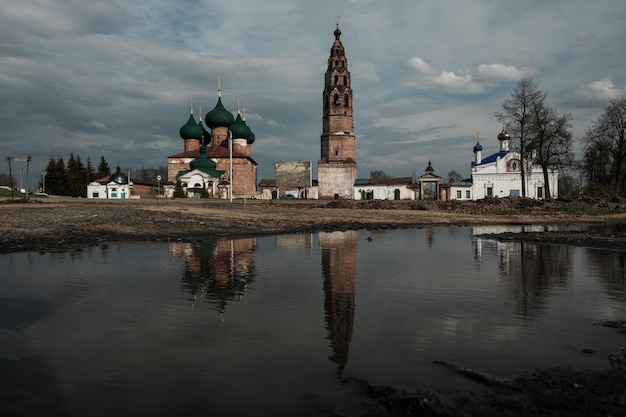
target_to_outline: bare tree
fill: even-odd
[[[379,170],[372,170],[374,171],[370,171],[370,178],[373,179],[385,179],[390,178],[392,177],[384,172],[385,171]]]
[[[537,164],[542,168],[545,187],[545,198],[551,198],[551,194],[549,176],[550,171],[558,170],[570,165],[573,161],[572,144],[572,118],[571,114],[563,114],[559,116],[554,108],[546,106],[543,100],[532,103],[530,115],[529,132],[529,141],[531,152],[530,157],[533,163]]]
[[[462,182],[463,181],[463,177],[456,170],[452,170],[448,172],[447,180],[449,184],[457,184]]]
[[[17,181],[16,179],[8,174],[4,173],[0,173],[0,185],[4,186],[8,186],[12,188],[15,188]]]
[[[502,105],[502,112],[495,113],[495,117],[502,123],[505,124],[512,138],[511,143],[511,149],[519,151],[521,164],[520,168],[522,187],[521,191],[524,198],[526,195],[526,171],[530,163],[529,159],[532,121],[531,120],[531,113],[534,106],[541,104],[545,101],[546,94],[539,90],[537,85],[529,78],[522,78],[514,88],[510,98],[506,100]]]
[[[585,143],[584,169],[589,181],[608,186],[614,195],[624,195],[626,180],[626,96],[610,100],[603,113],[586,133],[583,139]],[[606,167],[610,167],[607,173]]]
[[[608,187],[611,180],[611,167],[612,163],[611,152],[611,142],[606,138],[597,136],[591,127],[587,131],[583,140],[585,143],[584,148],[584,152],[581,169],[586,177],[588,183]]]

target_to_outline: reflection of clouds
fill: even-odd
[[[456,312],[436,317],[432,317],[424,322],[420,323],[420,327],[427,330],[413,335],[411,340],[413,352],[427,352],[441,344],[442,338],[460,346],[473,345],[478,348],[489,347],[494,344],[519,340],[524,330],[517,326],[513,326],[509,323],[490,323],[485,321],[482,314],[470,315],[464,313],[461,317]],[[476,345],[478,341],[481,345]]]

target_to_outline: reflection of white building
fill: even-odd
[[[120,168],[118,165],[116,172],[107,179],[98,181],[94,181],[88,184],[87,191],[87,198],[108,199],[122,199],[131,198],[132,183],[126,175],[122,173]]]
[[[500,151],[482,159],[482,152],[483,148],[478,141],[474,147],[475,160],[471,165],[472,187],[472,198],[476,200],[489,197],[521,196],[522,183],[520,153],[509,150],[510,134],[503,128],[498,137],[500,144]],[[543,171],[539,165],[532,165],[525,169],[526,197],[537,199],[545,198],[545,187]],[[549,186],[552,197],[558,197],[558,171],[554,170],[548,173]],[[455,198],[456,194],[450,197]]]

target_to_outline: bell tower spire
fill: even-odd
[[[338,21],[334,33],[335,38],[331,48],[326,69],[323,96],[323,127],[321,137],[321,155],[318,167],[319,198],[345,198],[349,199],[353,198],[353,188],[357,173],[355,150],[356,150],[353,120],[353,94],[351,86],[351,76],[348,70],[348,61],[345,54],[345,50],[340,38],[342,33]]]
[[[323,95],[323,130],[321,140],[321,160],[336,161],[355,160],[355,139],[353,131],[353,116],[351,79],[344,47],[340,39],[341,31],[338,25],[334,32],[335,40],[332,46],[325,75],[325,85]]]

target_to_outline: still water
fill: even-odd
[[[324,409],[351,410],[363,403],[352,383],[341,383],[341,377],[360,377],[376,384],[438,389],[473,388],[470,383],[433,361],[452,362],[500,377],[510,377],[530,368],[560,366],[607,368],[607,355],[626,343],[626,337],[595,322],[626,319],[626,252],[554,245],[502,243],[476,236],[493,230],[487,228],[429,227],[409,230],[341,232],[211,241],[200,243],[117,244],[96,246],[72,253],[14,253],[0,256],[0,414],[25,416],[198,415],[248,416],[271,415],[322,415]],[[581,349],[594,349],[594,354],[583,353]]]

